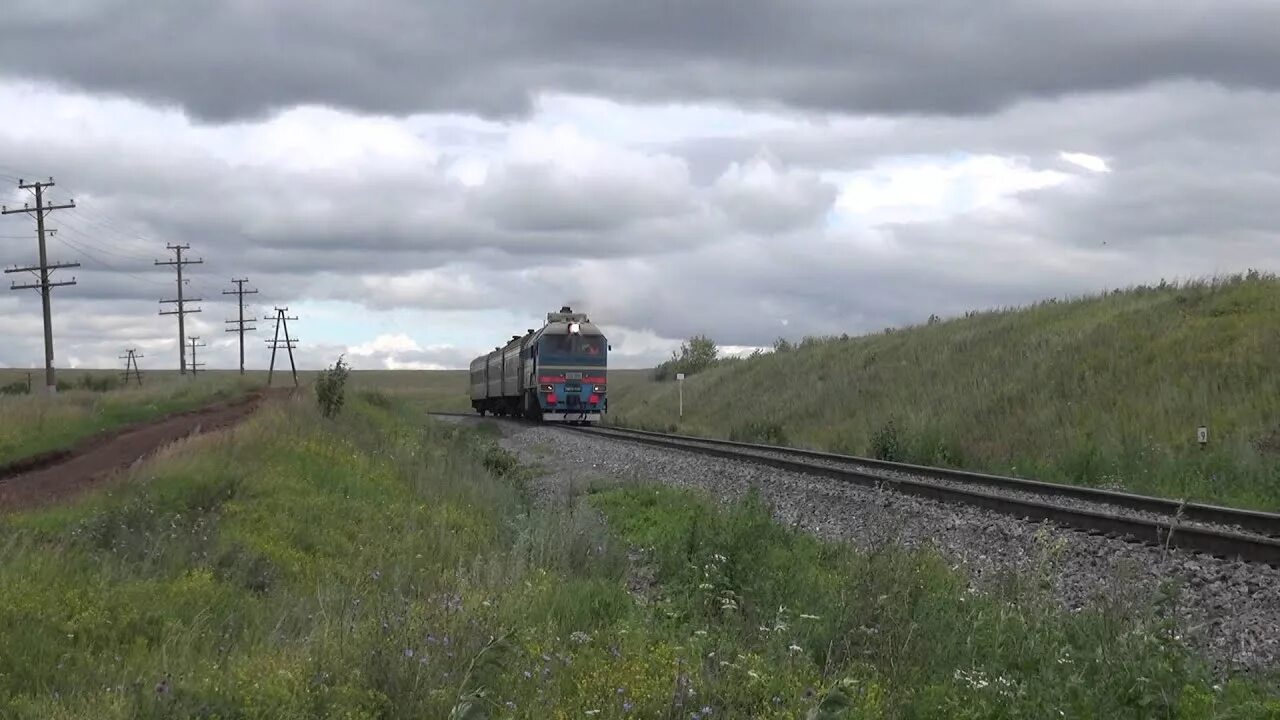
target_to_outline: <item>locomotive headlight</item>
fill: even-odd
[[[598,393],[604,393],[606,389],[606,385],[593,385],[593,392]]]
[[[541,385],[541,390],[544,392],[554,392],[554,386],[550,384]]]
[[[578,334],[580,331],[580,323],[574,322],[569,324],[569,332],[572,334]]]

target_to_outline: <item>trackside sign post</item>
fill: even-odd
[[[677,373],[676,378],[678,383],[679,395],[679,418],[683,418],[683,384],[685,377],[685,373]]]

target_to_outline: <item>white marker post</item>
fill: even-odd
[[[679,416],[682,420],[683,414],[683,382],[685,378],[685,373],[677,373],[676,378],[678,382],[679,394]]]
[[[1208,440],[1208,430],[1206,426],[1200,426],[1197,430],[1197,440],[1202,450],[1206,447]]]

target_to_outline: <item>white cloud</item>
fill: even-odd
[[[368,116],[337,109],[301,107],[255,121],[200,125],[173,109],[0,80],[0,106],[32,108],[0,125],[0,175],[57,176],[56,198],[77,197],[77,209],[53,214],[53,256],[82,261],[79,286],[55,292],[57,357],[111,368],[124,345],[145,348],[144,368],[177,365],[173,320],[157,316],[156,300],[173,296],[173,271],[151,266],[166,242],[187,242],[207,263],[190,269],[190,292],[206,298],[190,332],[204,334],[212,366],[234,366],[235,346],[219,337],[234,309],[221,294],[229,278],[247,275],[264,293],[254,299],[258,317],[276,304],[302,308],[300,362],[322,367],[346,350],[367,367],[458,367],[567,302],[587,311],[608,330],[616,365],[644,366],[662,360],[688,335],[702,332],[743,353],[775,338],[876,329],[945,312],[1146,281],[1154,274],[1190,275],[1271,263],[1280,158],[1257,149],[1280,145],[1280,131],[1252,120],[1280,110],[1280,94],[1179,86],[1026,104],[983,118],[824,117],[695,103],[639,106],[608,98],[545,96],[532,117],[498,122],[457,115]],[[42,363],[38,296],[0,295],[0,364]],[[32,233],[29,218],[0,219],[0,265],[33,260],[35,241],[4,239]],[[260,321],[249,364],[265,363],[262,338],[270,324]],[[0,197],[21,201],[9,178],[0,176]]]
[[[974,211],[1009,212],[1016,208],[1016,198],[1020,193],[1059,186],[1069,182],[1072,177],[1059,171],[1036,168],[1025,158],[990,155],[964,155],[957,157],[909,157],[882,161],[867,170],[850,173],[828,173],[829,177],[840,178],[842,187],[836,205],[846,218],[867,226],[892,222],[935,222]]]
[[[1111,168],[1105,159],[1091,154],[1064,151],[1059,153],[1059,157],[1070,163],[1085,169],[1095,172],[1110,172]]]
[[[422,349],[415,341],[403,333],[391,335],[380,335],[372,341],[350,347],[349,351],[352,355],[367,356],[382,353],[392,354],[396,353],[417,352]]]

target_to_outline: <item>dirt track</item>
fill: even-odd
[[[249,416],[266,398],[288,394],[288,390],[271,390],[160,418],[149,422],[104,433],[86,439],[70,450],[51,453],[0,468],[0,513],[52,503],[98,486],[114,472],[127,467],[167,445],[188,436],[229,427]]]

